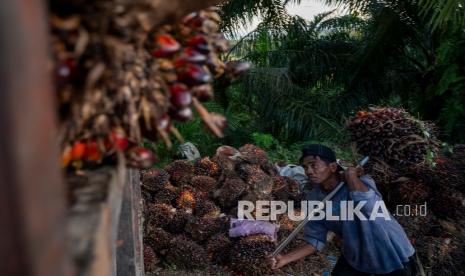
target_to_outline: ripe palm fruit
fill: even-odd
[[[220,215],[221,211],[219,207],[215,205],[214,201],[208,200],[205,200],[201,201],[196,205],[194,214],[199,217],[217,217]]]
[[[249,163],[254,164],[264,165],[268,163],[268,157],[266,152],[262,149],[254,145],[250,144],[247,144],[238,149],[241,155],[241,158],[245,160]]]
[[[153,227],[159,227],[164,228],[168,225],[174,214],[175,210],[171,205],[161,203],[148,203],[145,210],[147,221],[148,226]]]
[[[197,175],[201,175],[208,176],[215,178],[216,178],[220,175],[221,171],[221,169],[217,163],[213,161],[208,157],[204,157],[204,158],[197,160],[194,165],[195,171],[193,172]]]
[[[204,84],[212,82],[212,77],[210,73],[206,67],[201,66],[194,64],[186,64],[186,65],[179,68],[178,67],[177,73],[177,77],[179,81],[184,83],[190,86]]]
[[[142,171],[141,176],[141,178],[142,186],[146,189],[153,192],[159,191],[161,189],[169,182],[170,176],[166,171],[161,169],[156,168],[153,168]]]
[[[169,264],[173,264],[181,268],[188,269],[205,268],[208,264],[208,255],[206,251],[199,245],[193,241],[184,236],[178,236],[173,239],[172,247],[168,251],[166,259]]]
[[[76,141],[73,145],[71,151],[71,159],[74,160],[82,160],[84,157],[86,150],[86,145],[84,142],[80,141]]]
[[[172,245],[173,235],[163,229],[162,228],[149,225],[146,230],[145,233],[146,243],[150,246],[156,251],[159,252],[163,252],[161,251],[168,248]]]
[[[212,191],[216,188],[217,184],[217,182],[214,178],[207,176],[201,175],[197,175],[192,178],[191,183],[192,187],[197,190],[201,192],[208,193]]]
[[[160,58],[163,57],[168,57],[178,52],[181,48],[181,47],[180,43],[169,34],[163,33],[165,34],[160,34],[156,35],[155,40],[155,50],[152,52],[153,56]]]
[[[227,179],[223,185],[220,189],[215,191],[214,195],[217,199],[221,207],[225,208],[229,208],[235,206],[242,195],[246,192],[247,188],[247,184],[239,178],[230,178],[232,179]]]
[[[156,268],[156,266],[159,261],[159,260],[156,255],[156,254],[153,249],[149,246],[148,245],[144,245],[143,257],[144,259],[144,268],[145,272],[154,272]]]
[[[303,199],[303,195],[300,190],[300,183],[295,180],[291,178],[287,177],[285,177],[287,183],[287,187],[290,199],[297,201],[299,201]]]
[[[185,85],[181,84],[177,83],[179,84],[175,84],[170,87],[171,103],[174,107],[179,108],[184,108],[190,106],[192,102],[192,95],[191,93]]]
[[[194,189],[188,186],[184,186],[186,187],[183,187],[179,194],[178,198],[176,200],[176,205],[178,208],[186,210],[192,213],[192,212],[196,205],[197,200],[196,199],[196,195]]]
[[[258,164],[239,164],[239,172],[240,176],[244,179],[249,187],[254,190],[255,193],[261,197],[266,197],[271,194],[273,187],[273,183],[272,178],[263,172]]]
[[[218,233],[211,237],[208,241],[206,245],[206,249],[210,259],[213,263],[220,264],[224,264],[229,262],[232,247],[232,243],[229,238],[227,234],[223,233]]]
[[[275,244],[267,235],[253,235],[241,238],[240,238],[239,242],[236,243],[232,251],[232,259],[231,263],[234,270],[248,275],[270,275],[271,273],[270,265],[265,261],[268,255],[272,253],[275,248]]]
[[[165,167],[165,169],[170,175],[170,179],[173,185],[180,187],[184,184],[187,184],[192,177],[193,177],[194,171],[194,167],[189,161],[183,160],[177,160]]]
[[[207,218],[192,217],[187,223],[185,227],[185,231],[190,234],[190,235],[194,241],[202,242],[206,240],[215,234],[222,230],[222,225],[219,218],[211,218],[207,217]]]

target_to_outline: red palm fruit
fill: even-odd
[[[193,29],[197,29],[202,27],[204,22],[205,22],[206,18],[201,17],[197,12],[194,12],[184,17],[183,21],[184,25]]]
[[[156,161],[156,157],[153,152],[145,148],[136,146],[131,148],[127,151],[128,163],[131,166],[137,168],[146,168],[151,167],[154,162]]]
[[[193,64],[189,64],[187,65],[182,67],[178,70],[177,74],[178,80],[190,86],[203,84],[212,82],[212,77],[210,73],[209,73],[207,69],[201,66]]]
[[[211,50],[211,47],[208,42],[204,35],[199,34],[190,38],[186,43],[188,46],[193,47],[198,51],[204,54],[208,54]]]
[[[191,93],[185,85],[181,84],[176,84],[170,87],[171,97],[171,102],[175,107],[179,108],[183,108],[188,106],[191,105],[192,101],[192,97]]]
[[[179,42],[170,35],[168,34],[160,34],[156,36],[155,40],[156,48],[153,52],[153,56],[161,58],[162,57],[167,57],[177,52],[181,49],[181,46]]]
[[[74,160],[82,160],[86,152],[86,145],[84,142],[80,141],[76,141],[73,145],[71,152],[71,159]]]
[[[171,117],[174,119],[182,122],[191,120],[193,117],[193,113],[191,108],[187,107],[180,110],[172,110],[170,113]]]
[[[117,150],[124,151],[129,145],[129,141],[126,136],[124,130],[121,128],[120,127],[113,129],[113,130],[110,134],[110,139],[112,143]]]
[[[175,65],[179,67],[179,66],[183,66],[189,63],[196,63],[200,64],[204,63],[207,59],[207,57],[193,48],[188,47],[184,49],[178,59],[176,60]]]
[[[93,161],[95,162],[100,160],[102,156],[96,141],[91,141],[87,143],[85,150],[84,159],[88,161]]]
[[[204,84],[202,85],[194,86],[192,89],[192,93],[194,97],[195,97],[200,101],[207,101],[212,99],[213,97],[213,89],[211,85],[209,84]]]
[[[67,167],[70,163],[72,160],[72,147],[69,145],[67,145],[64,149],[61,155],[61,166],[63,167]]]

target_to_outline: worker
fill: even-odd
[[[304,232],[305,244],[294,250],[284,255],[278,255],[269,259],[272,268],[277,269],[323,249],[329,231],[333,232],[342,239],[342,252],[331,274],[336,276],[388,275],[415,275],[414,249],[402,227],[386,210],[389,219],[379,217],[373,220],[363,220],[356,217],[352,220],[311,220],[305,225]],[[359,168],[349,167],[345,171],[337,164],[334,151],[327,147],[319,144],[311,144],[303,147],[300,162],[311,183],[316,184],[314,189],[309,193],[307,200],[312,201],[322,201],[325,196],[338,186],[343,180],[346,184],[331,198],[333,211],[341,207],[341,201],[353,201],[354,205],[361,201],[366,203],[360,211],[368,215],[377,200],[382,202],[382,198],[373,180],[367,176],[360,176],[362,172]]]

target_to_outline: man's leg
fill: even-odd
[[[368,276],[371,274],[364,273],[357,270],[350,265],[345,258],[341,255],[336,264],[332,272],[332,276]]]
[[[404,264],[404,268],[402,269],[396,270],[392,272],[387,274],[383,274],[383,275],[390,276],[415,276],[416,274],[416,268],[415,263],[414,256],[413,256],[409,258],[409,262]]]

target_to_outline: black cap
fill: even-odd
[[[305,145],[302,149],[302,154],[299,160],[300,163],[302,163],[303,159],[308,156],[318,156],[322,159],[329,162],[336,162],[336,156],[334,151],[328,147],[320,144],[308,144],[310,145]]]

